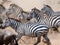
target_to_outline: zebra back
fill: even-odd
[[[43,13],[49,15],[47,16],[59,15],[60,15],[60,11],[56,12],[48,5],[44,5],[44,6],[41,10]]]

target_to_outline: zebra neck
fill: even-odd
[[[15,23],[11,23],[11,27],[15,30],[17,30],[20,25],[20,23],[18,22],[13,22]]]
[[[47,10],[46,13],[46,14],[50,16],[55,12],[52,10]]]

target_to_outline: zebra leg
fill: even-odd
[[[41,34],[38,34],[37,32],[37,42],[33,45],[37,45],[41,40]]]
[[[44,34],[43,37],[46,41],[47,42],[43,41],[45,43],[47,43],[47,45],[51,45],[49,38],[48,39],[47,34]]]
[[[16,44],[14,45],[18,45],[18,42],[16,41],[15,40]]]
[[[21,33],[18,33],[17,37],[16,35],[16,40],[19,41],[21,39],[22,35]]]
[[[14,45],[18,45],[18,41],[16,39],[13,41]]]
[[[14,40],[9,44],[12,45],[18,45],[18,42],[15,40]]]

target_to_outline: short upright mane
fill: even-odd
[[[8,18],[14,20],[18,22],[22,22],[21,21],[13,18]]]
[[[52,9],[49,5],[45,5],[45,6],[50,8],[51,9]]]
[[[39,9],[35,8],[31,9],[33,10],[37,10],[35,11],[41,12]]]

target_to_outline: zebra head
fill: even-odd
[[[36,9],[38,8],[33,8],[30,13],[30,17],[35,18],[39,20],[40,18],[39,19],[40,15],[40,10]]]
[[[32,17],[29,17],[29,12],[23,11],[18,15],[18,19],[21,19],[28,20]]]
[[[10,4],[10,6],[7,12],[5,13],[8,15],[18,15],[23,9],[17,5],[15,4]]]
[[[52,8],[48,5],[44,5],[44,6],[41,10],[43,13],[48,15],[51,16],[52,12],[54,12]]]

